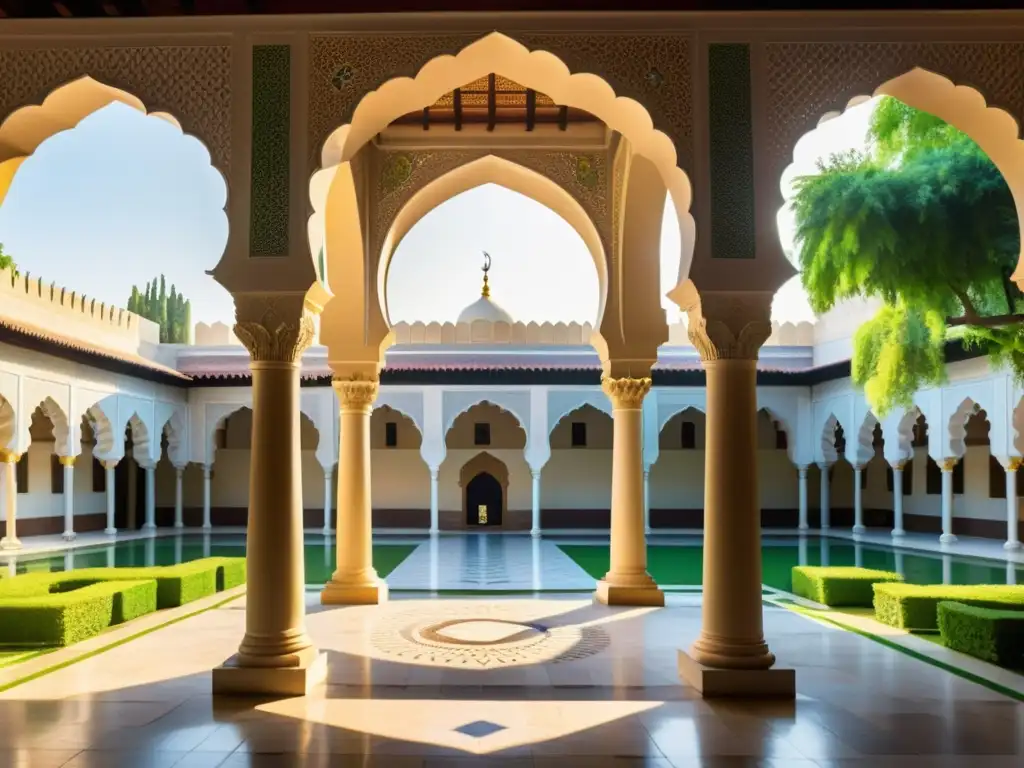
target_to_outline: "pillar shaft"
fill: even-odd
[[[942,532],[939,543],[947,544],[956,542],[957,538],[953,533],[953,518],[954,510],[953,487],[953,470],[957,462],[957,459],[945,459],[941,465],[941,510]]]
[[[333,530],[332,509],[332,500],[333,490],[332,486],[333,474],[333,467],[328,467],[324,469],[324,511],[323,534],[326,536],[330,536]]]
[[[650,378],[606,378],[602,382],[603,389],[610,399],[613,407],[613,449],[611,515],[610,569],[598,586],[597,599],[609,604],[664,605],[664,596],[647,572],[646,541],[644,530],[644,505],[642,431],[642,403],[651,385]]]
[[[893,492],[894,526],[892,534],[896,538],[905,534],[904,523],[903,474],[905,465],[902,461],[892,465],[893,479]]]
[[[430,533],[435,534],[439,532],[439,468],[430,467]]]
[[[74,456],[60,456],[59,461],[63,465],[64,485],[64,496],[63,500],[64,516],[64,529],[63,538],[67,541],[75,540],[76,536],[74,529]]]
[[[3,504],[6,522],[6,529],[4,537],[0,541],[0,549],[7,550],[13,550],[20,549],[21,545],[17,535],[16,519],[17,515],[17,485],[16,466],[20,458],[17,453],[2,451],[0,455],[0,470],[2,474]]]
[[[175,466],[175,497],[174,528],[179,529],[184,528],[183,513],[183,479],[184,467]]]
[[[863,533],[867,530],[864,524],[863,495],[863,487],[862,487],[864,467],[861,465],[854,465],[854,516],[853,533]]]
[[[798,527],[801,531],[809,529],[808,516],[808,470],[807,466],[799,466],[798,470],[799,494],[799,518]]]
[[[156,526],[155,519],[155,465],[150,464],[144,467],[145,473],[145,521],[142,529],[151,530],[155,530]]]
[[[212,528],[211,511],[211,504],[212,466],[208,465],[203,465],[203,518],[202,527],[208,530]]]
[[[1006,466],[1006,509],[1007,539],[1003,547],[1008,550],[1020,549],[1019,532],[1018,492],[1017,485],[1017,472],[1021,465],[1021,457],[1011,457]]]
[[[114,535],[117,533],[116,522],[116,476],[115,472],[118,461],[104,461],[103,464],[105,474],[106,496],[106,524],[105,533],[109,535]]]
[[[825,531],[830,528],[830,490],[829,465],[826,463],[819,463],[818,466],[820,470],[820,499],[819,503],[820,509],[820,530]]]
[[[767,669],[775,663],[763,637],[761,582],[761,533],[757,474],[757,438],[756,361],[748,359],[705,360],[707,395],[705,473],[705,516],[702,627],[701,634],[690,651],[694,659],[709,667],[743,669]]]
[[[337,501],[338,513],[337,527],[336,570],[320,595],[323,604],[358,604],[377,603],[387,598],[386,584],[379,579],[372,562],[372,511],[371,488],[370,421],[373,403],[378,395],[378,381],[335,380],[334,386],[338,396],[340,409],[340,435]]]
[[[651,531],[650,520],[650,484],[649,480],[650,468],[645,466],[643,474],[644,510],[644,527],[645,535],[649,535]]]
[[[251,462],[247,532],[247,580],[246,633],[239,649],[240,664],[252,666],[285,667],[295,665],[295,655],[311,647],[304,620],[304,578],[299,398],[299,367],[295,362],[253,361],[251,365],[253,407]]]
[[[531,535],[535,536],[539,536],[541,532],[541,470],[532,470],[532,495],[531,518]]]

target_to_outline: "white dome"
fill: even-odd
[[[470,323],[481,320],[493,323],[497,322],[514,323],[508,312],[495,303],[487,296],[482,296],[463,310],[458,317],[457,323]]]

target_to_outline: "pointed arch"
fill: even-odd
[[[16,414],[13,405],[0,393],[0,451],[7,451],[16,450],[15,445],[17,434]]]
[[[562,187],[547,177],[510,160],[493,155],[488,155],[464,164],[433,180],[416,191],[397,213],[383,241],[377,274],[379,299],[386,321],[391,324],[386,291],[391,259],[403,239],[414,226],[438,206],[464,192],[489,183],[495,184],[523,195],[545,206],[571,225],[587,246],[597,271],[599,288],[598,319],[602,316],[607,296],[608,268],[604,245],[595,223],[579,202]]]
[[[943,447],[944,452],[948,450],[950,456],[960,458],[964,456],[966,449],[965,439],[967,422],[972,416],[981,411],[981,405],[969,397],[965,397],[954,410],[947,421],[946,443]]]

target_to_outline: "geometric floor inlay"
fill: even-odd
[[[427,614],[422,609],[395,612],[383,617],[375,624],[371,637],[372,646],[385,656],[413,663],[488,669],[544,662],[555,663],[583,658],[599,653],[610,645],[607,633],[601,627],[576,624],[559,616],[539,617],[532,615],[528,604],[518,617],[508,603],[494,606],[457,604],[449,605],[439,601]]]

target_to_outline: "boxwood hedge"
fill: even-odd
[[[66,645],[94,635],[108,627],[159,609],[179,606],[226,589],[230,589],[245,582],[245,559],[219,557],[194,561],[177,565],[142,568],[98,568],[64,572],[33,572],[0,581],[0,644],[9,646],[42,645]]]
[[[1001,666],[1016,669],[1024,669],[1024,610],[999,610],[963,604],[958,602],[945,601],[938,604],[937,612],[938,624],[943,644],[949,648]]]
[[[940,602],[953,601],[972,606],[996,609],[1024,609],[1024,585],[922,585],[891,583],[882,583],[874,585],[874,604],[876,620],[891,626],[915,632],[936,632],[938,628],[937,607]]]
[[[855,567],[835,567],[797,566],[792,569],[793,592],[797,595],[824,605],[835,607],[871,607],[873,603],[873,585],[877,583],[902,582],[903,578],[899,573]]]

